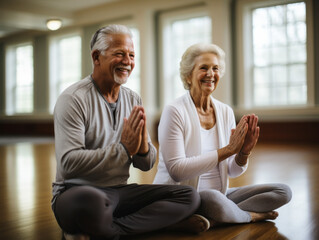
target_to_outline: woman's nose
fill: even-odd
[[[214,72],[213,69],[208,69],[207,72],[206,76],[207,75],[209,77],[213,77],[214,76]]]

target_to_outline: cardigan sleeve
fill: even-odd
[[[179,182],[194,178],[208,171],[206,169],[211,169],[218,165],[218,157],[217,150],[203,154],[200,154],[192,156],[187,156],[185,147],[189,144],[194,144],[201,139],[188,139],[187,131],[188,131],[193,127],[188,125],[191,123],[185,120],[189,117],[183,110],[179,111],[175,106],[169,105],[164,108],[164,109],[162,114],[158,131],[159,133],[159,138],[160,150],[168,172],[171,177],[174,181]]]

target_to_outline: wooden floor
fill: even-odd
[[[319,145],[285,144],[263,144],[259,143],[252,156],[249,169],[243,176],[231,181],[231,186],[238,186],[250,184],[276,182],[287,183],[293,190],[293,199],[289,204],[279,209],[279,218],[273,221],[251,224],[229,225],[212,229],[203,234],[195,236],[183,233],[171,233],[162,231],[145,234],[123,239],[150,240],[171,240],[190,239],[195,240],[234,239],[238,240],[251,239],[278,239],[311,240],[319,239]],[[51,191],[51,184],[55,175],[55,159],[53,142],[48,140],[17,143],[9,142],[4,145],[6,139],[2,139],[0,147],[0,240],[51,240],[61,239],[61,231],[56,223],[50,207]],[[130,182],[151,183],[156,170],[145,173],[132,169]]]

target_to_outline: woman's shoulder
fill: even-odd
[[[186,94],[177,98],[171,102],[167,104],[164,108],[164,110],[169,111],[180,112],[180,113],[185,111],[187,104],[187,94]]]
[[[221,110],[229,112],[233,112],[233,110],[230,105],[227,104],[218,100],[213,97],[212,96],[213,103],[215,107],[217,110]]]

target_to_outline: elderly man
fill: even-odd
[[[65,90],[58,99],[54,110],[55,140],[57,167],[56,180],[53,184],[53,191],[52,208],[58,223],[65,233],[66,239],[92,239],[96,238],[109,239],[118,239],[120,235],[136,234],[159,229],[174,225],[179,228],[191,227],[195,233],[204,231],[209,227],[205,219],[197,215],[193,215],[200,203],[200,197],[193,188],[186,186],[150,185],[127,184],[130,164],[144,171],[151,169],[156,159],[156,149],[152,144],[146,128],[146,116],[140,97],[134,92],[124,86],[134,67],[134,59],[135,55],[131,32],[127,27],[120,25],[110,25],[99,30],[95,33],[91,41],[91,53],[93,64],[93,73]]]

